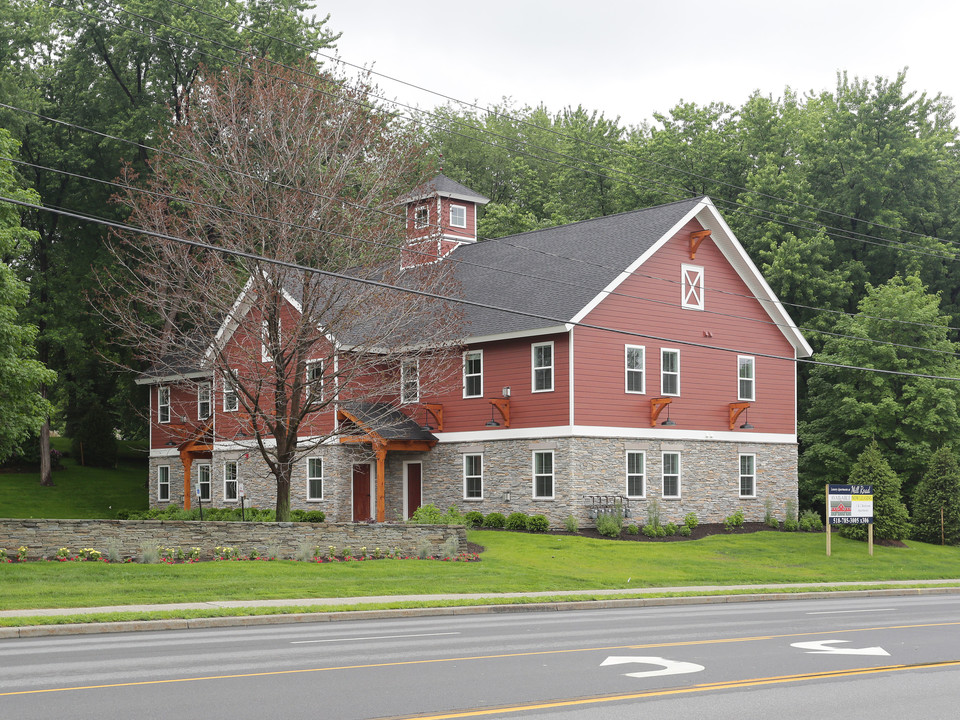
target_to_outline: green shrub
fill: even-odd
[[[765,512],[764,523],[769,527],[776,530],[779,530],[779,522],[774,515],[772,499],[768,498],[765,503]]]
[[[783,526],[784,531],[789,532],[797,532],[799,529],[799,523],[797,519],[793,517],[788,516],[784,521]]]
[[[672,536],[676,534],[678,530],[678,526],[671,522],[663,526],[664,534],[666,536]]]
[[[798,524],[800,530],[807,532],[821,532],[823,529],[823,522],[820,516],[816,511],[810,510],[805,510],[801,515]]]
[[[666,529],[661,525],[655,525],[648,524],[643,526],[641,531],[645,536],[653,538],[662,537],[666,537]]]
[[[609,537],[619,537],[622,530],[622,516],[619,516],[615,513],[599,513],[596,519],[596,529],[602,535]]]
[[[325,512],[318,510],[304,511],[302,522],[315,523],[321,523],[325,522]]]
[[[488,528],[503,528],[505,525],[505,517],[502,513],[496,512],[491,512],[485,516],[483,523],[483,527]]]
[[[432,504],[422,505],[416,509],[409,520],[410,523],[436,525],[443,524],[444,514],[439,508]]]
[[[684,525],[692,531],[698,526],[698,518],[695,512],[689,512],[684,518]]]
[[[732,531],[743,527],[744,521],[744,515],[743,510],[739,509],[724,520],[724,526],[727,531]]]
[[[527,526],[527,514],[520,512],[514,512],[507,517],[505,523],[505,527],[507,530],[518,531],[526,530]]]
[[[564,526],[567,531],[575,534],[579,530],[577,518],[572,515],[568,515],[564,522]]]
[[[639,527],[635,524],[630,524],[626,529],[627,533],[634,536],[639,534]]]
[[[478,511],[469,511],[464,516],[464,520],[468,527],[474,528],[483,526],[484,521],[484,517],[482,513]]]
[[[678,531],[678,534],[683,537],[690,537],[692,533],[691,527],[685,524],[681,526]]]
[[[543,514],[537,514],[527,518],[526,527],[528,531],[540,533],[545,532],[549,529],[549,521]]]
[[[660,527],[661,523],[660,508],[658,500],[654,499],[647,504],[647,526]]]

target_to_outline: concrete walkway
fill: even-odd
[[[693,586],[503,593],[379,596],[261,600],[240,600],[185,603],[18,610],[0,611],[0,618],[51,617],[73,615],[242,608],[306,608],[306,612],[181,619],[0,627],[0,639],[31,636],[176,629],[383,618],[409,616],[477,614],[487,612],[512,612],[668,605],[841,597],[872,597],[888,595],[960,594],[960,579],[935,580],[772,584],[768,585]],[[431,601],[456,601],[470,603],[458,606],[328,612],[323,608]],[[563,602],[503,603],[514,598],[535,599],[551,597],[573,598]],[[590,600],[576,601],[577,596],[588,596]],[[592,599],[604,596],[619,596],[611,599]]]

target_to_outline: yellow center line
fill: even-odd
[[[880,673],[960,666],[960,660],[907,666],[899,665],[787,676],[721,682],[685,687],[680,687],[625,694],[568,699],[548,702],[461,711],[450,713],[431,715],[396,716],[380,720],[447,720],[543,710],[611,702],[617,702],[675,695],[707,692],[813,680],[838,678]]]
[[[591,652],[602,652],[748,642],[821,635],[889,630],[958,626],[959,622],[899,625],[867,628],[822,631],[674,642],[549,650],[420,660],[391,662],[271,671],[265,671],[237,674],[176,678],[95,685],[23,690],[0,693],[0,697],[84,690],[90,690],[203,681],[220,680],[351,670],[484,660]]]

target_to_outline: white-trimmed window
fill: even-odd
[[[211,501],[211,468],[210,464],[205,463],[197,465],[197,480],[201,501]]]
[[[483,397],[483,350],[474,350],[463,353],[463,398]]]
[[[552,499],[554,496],[554,451],[535,451],[533,454],[533,497],[541,499]]]
[[[554,391],[554,343],[550,342],[532,344],[532,392],[538,392]]]
[[[463,459],[464,499],[483,499],[483,454],[464,454]]]
[[[223,410],[226,412],[234,412],[238,410],[239,406],[239,399],[234,382],[229,378],[225,377],[223,387]]]
[[[460,205],[450,205],[450,226],[458,228],[466,228],[467,224],[467,207]]]
[[[170,423],[170,388],[166,386],[159,386],[157,392],[158,416],[158,423]]]
[[[661,349],[661,395],[668,396],[680,396],[680,351],[673,349]]]
[[[307,459],[307,501],[316,501],[323,500],[324,477],[323,472],[323,459],[319,457],[311,457]]]
[[[227,461],[224,465],[224,500],[229,502],[238,500],[238,463],[235,461]]]
[[[681,470],[680,453],[676,452],[664,452],[662,455],[662,497],[667,498],[679,498],[681,495]]]
[[[738,356],[738,399],[742,401],[751,401],[755,400],[755,358],[747,356]]]
[[[204,420],[209,418],[212,412],[212,395],[210,383],[202,383],[198,385],[197,394],[197,400],[198,420]]]
[[[627,497],[636,498],[641,498],[645,497],[645,452],[641,451],[627,451],[626,456],[626,493]]]
[[[634,393],[641,394],[645,393],[645,348],[641,346],[625,345],[625,391],[628,393]]]
[[[756,497],[756,456],[753,454],[739,454],[739,495],[744,498],[751,497]]]
[[[324,395],[324,382],[323,359],[307,361],[306,366],[306,390],[305,394],[307,398],[315,402],[322,402]]]
[[[419,368],[418,360],[404,360],[401,364],[401,403],[414,403],[419,401],[420,397]]]
[[[157,499],[161,502],[166,502],[170,500],[170,466],[157,466],[157,478],[158,482],[157,489]]]
[[[418,230],[426,228],[429,224],[429,207],[425,204],[415,207],[414,212],[414,228]]]
[[[682,269],[682,308],[691,309],[704,310],[704,294],[703,290],[704,280],[704,269],[701,267],[683,264]]]

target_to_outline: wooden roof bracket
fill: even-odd
[[[660,414],[668,405],[672,403],[673,398],[658,397],[650,399],[650,426],[655,428],[657,419]]]
[[[689,249],[690,259],[694,259],[697,251],[704,240],[711,237],[711,230],[702,230],[700,231],[695,231],[690,233],[689,244]]]
[[[504,421],[504,427],[510,427],[510,398],[495,398],[493,399],[489,399],[490,404],[494,406],[500,413]]]
[[[443,432],[443,404],[424,404],[423,406],[427,413],[429,413],[434,419],[437,425],[437,429],[439,432]]]
[[[734,430],[737,420],[742,413],[750,407],[751,403],[747,402],[737,402],[729,404],[729,429]]]

